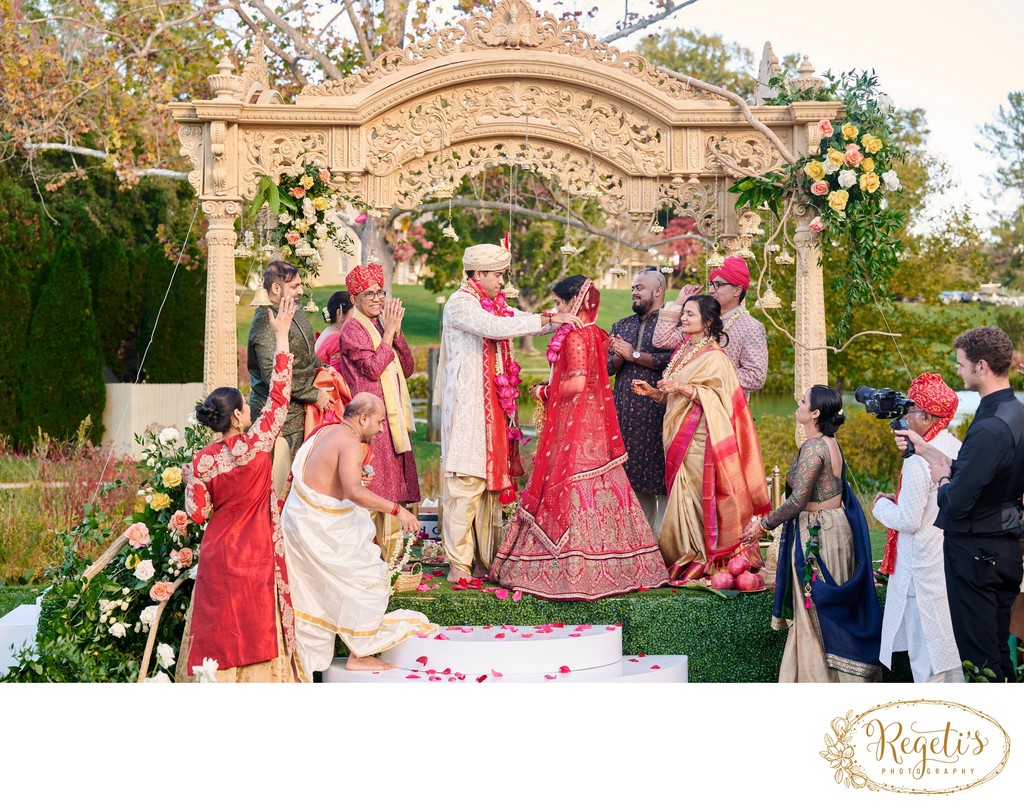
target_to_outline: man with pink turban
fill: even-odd
[[[371,443],[374,474],[368,486],[373,493],[397,504],[419,503],[420,497],[418,477],[410,436],[415,429],[412,417],[410,396],[406,380],[414,371],[413,355],[401,328],[405,312],[401,299],[386,296],[383,268],[374,262],[352,268],[346,275],[346,286],[354,307],[341,329],[339,341],[339,368],[353,395],[366,392],[383,400],[386,412],[385,429],[374,437]],[[386,562],[401,554],[401,527],[395,514],[372,512],[377,534],[377,541]]]
[[[718,301],[721,307],[721,316],[728,339],[720,344],[732,362],[741,386],[749,399],[751,393],[761,389],[765,383],[768,366],[768,350],[764,325],[748,312],[743,303],[751,281],[750,272],[744,259],[738,256],[728,256],[722,266],[710,272],[707,292]],[[679,322],[683,305],[690,296],[700,294],[702,288],[697,285],[686,285],[682,289],[675,303],[662,307],[654,335],[654,346],[663,349],[674,349],[684,339]]]
[[[877,493],[873,509],[874,516],[889,529],[882,569],[889,575],[881,640],[880,661],[890,669],[892,652],[908,650],[914,682],[963,682],[964,676],[953,630],[946,586],[943,549],[944,533],[934,523],[938,513],[937,486],[932,482],[927,462],[917,453],[905,459],[896,495]],[[948,458],[957,458],[961,443],[946,428],[958,409],[958,396],[937,374],[925,373],[913,380],[907,395],[914,403],[907,415],[908,427]]]

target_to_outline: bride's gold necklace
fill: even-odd
[[[665,373],[663,378],[669,378],[677,371],[684,366],[698,353],[714,339],[710,336],[706,336],[695,344],[684,354],[677,354],[670,363]]]

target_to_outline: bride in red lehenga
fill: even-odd
[[[537,402],[539,442],[533,472],[491,569],[491,578],[505,586],[543,598],[591,600],[664,585],[668,579],[663,557],[625,474],[626,453],[614,408],[607,369],[608,335],[595,324],[601,294],[583,275],[566,278],[553,287],[559,311],[577,314],[585,325],[579,329],[560,328],[549,344],[548,359],[552,364],[550,384],[532,389]]]

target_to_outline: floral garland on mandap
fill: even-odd
[[[282,173],[277,183],[270,176],[262,176],[257,187],[257,192],[249,207],[249,216],[255,218],[265,204],[274,220],[267,238],[270,244],[276,247],[280,256],[292,263],[309,276],[317,277],[322,260],[322,250],[331,242],[340,251],[349,252],[352,244],[351,236],[340,231],[337,214],[346,200],[330,183],[331,175],[329,170],[310,163],[302,163],[296,173]]]
[[[35,651],[22,653],[4,679],[10,681],[83,682],[137,681],[150,629],[161,611],[147,682],[171,682],[194,578],[198,568],[201,540],[206,526],[193,523],[185,514],[182,469],[212,438],[210,431],[191,420],[183,438],[174,427],[135,438],[142,446],[140,466],[149,473],[149,483],[138,492],[138,507],[123,535],[124,544],[102,567],[81,556],[78,548],[87,543],[111,544],[112,531],[102,528],[103,515],[87,507],[82,523],[61,535],[65,552],[60,566],[46,572],[50,585],[43,598]],[[197,673],[199,679],[213,680],[206,670]]]
[[[784,221],[795,205],[808,205],[817,212],[807,225],[812,232],[821,234],[823,254],[828,255],[835,246],[846,249],[844,272],[837,283],[845,287],[845,302],[840,327],[844,326],[855,304],[873,302],[876,292],[883,292],[903,252],[900,232],[904,225],[904,214],[889,206],[884,194],[902,191],[902,185],[894,165],[906,157],[895,141],[892,103],[878,91],[875,74],[845,74],[837,79],[826,73],[830,85],[813,93],[813,98],[788,91],[782,79],[774,78],[771,85],[781,91],[771,104],[787,104],[800,101],[837,99],[844,105],[839,120],[822,119],[817,123],[818,146],[792,164],[785,164],[779,170],[740,180],[728,189],[738,195],[736,207],[767,207]]]

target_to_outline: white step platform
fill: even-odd
[[[34,646],[40,609],[38,603],[21,605],[0,618],[0,676],[3,676],[16,661],[15,652],[26,646]]]
[[[613,625],[573,625],[551,624],[536,626],[445,626],[437,637],[411,638],[380,655],[381,659],[395,665],[395,669],[384,672],[350,672],[345,667],[346,658],[337,658],[323,676],[323,682],[404,682],[413,683],[468,682],[530,683],[537,682],[686,682],[688,675],[686,656],[623,656],[621,627]]]

